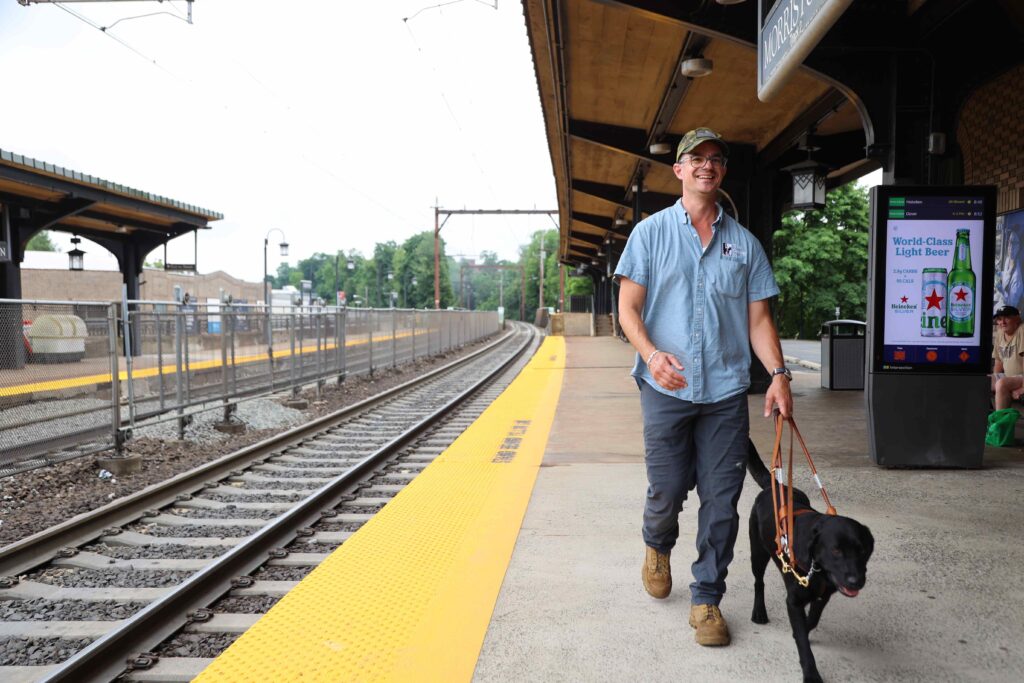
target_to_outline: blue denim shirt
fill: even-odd
[[[649,337],[657,349],[675,355],[682,365],[687,387],[670,392],[655,381],[638,353],[631,375],[649,384],[659,392],[696,403],[713,403],[746,391],[750,384],[749,372],[751,360],[747,304],[777,295],[779,291],[762,245],[751,233],[719,208],[711,240],[705,250],[680,200],[674,205],[644,219],[633,229],[616,269],[615,278],[623,276],[647,289],[643,318]]]

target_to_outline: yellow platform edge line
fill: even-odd
[[[549,337],[519,375],[461,436],[379,512],[194,679],[198,683],[322,681],[470,681],[532,492],[558,404],[564,370],[565,344],[562,337]]]
[[[20,395],[40,391],[52,391],[110,382],[111,373],[104,373],[71,378],[39,382],[0,388],[0,397]],[[267,360],[269,354],[261,353],[235,357],[235,364],[239,365]],[[140,379],[157,376],[162,371],[158,366],[133,370],[133,379]],[[200,370],[221,367],[222,361],[218,359],[189,363],[189,370]],[[297,349],[295,355],[303,355],[317,351],[314,343]],[[369,344],[367,339],[356,339],[346,340],[345,348]],[[163,365],[163,375],[176,375],[176,365]],[[292,355],[291,349],[275,352],[275,358],[286,358]],[[321,346],[321,351],[329,351],[338,347],[334,342]],[[374,342],[387,342],[392,340],[391,334],[384,337],[374,337]],[[127,369],[119,372],[119,381],[128,381]],[[412,336],[409,332],[395,334],[395,340]]]

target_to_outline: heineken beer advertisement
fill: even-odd
[[[992,247],[992,205],[984,193],[970,192],[980,188],[956,188],[964,193],[935,193],[949,188],[884,187],[876,196],[875,219],[875,324],[882,327],[874,333],[876,370],[987,371],[986,349],[991,349],[991,284],[985,289],[985,277],[991,283],[994,253]]]

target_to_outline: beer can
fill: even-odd
[[[922,273],[921,316],[921,337],[934,337],[945,336],[947,303],[946,299],[947,289],[947,270],[943,268],[923,268]]]

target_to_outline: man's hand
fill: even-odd
[[[648,367],[652,375],[659,385],[668,390],[675,391],[686,387],[687,383],[685,378],[682,374],[684,367],[673,355],[658,351],[653,357]]]
[[[773,405],[777,406],[783,418],[790,418],[793,406],[790,385],[790,380],[781,374],[774,376],[765,396],[764,413],[764,417],[770,417]]]

